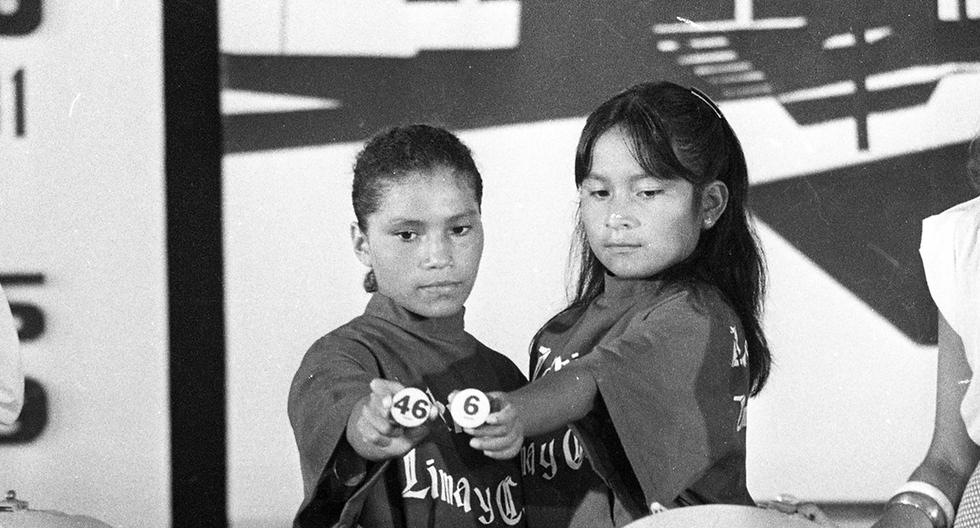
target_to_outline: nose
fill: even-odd
[[[445,236],[431,236],[425,245],[423,265],[428,268],[442,268],[453,264],[453,252],[452,241]]]
[[[606,227],[612,229],[623,229],[636,227],[637,221],[634,216],[626,212],[619,210],[610,212],[606,219]]]

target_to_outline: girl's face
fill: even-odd
[[[473,191],[450,168],[440,167],[407,178],[388,187],[378,210],[366,218],[367,229],[364,233],[355,222],[352,226],[352,239],[355,251],[360,261],[374,270],[379,293],[386,295],[411,312],[426,317],[443,317],[455,314],[461,309],[474,284],[483,250],[483,232],[479,208]]]
[[[621,127],[615,127],[602,134],[594,144],[590,172],[579,186],[581,215],[589,245],[601,263],[614,275],[625,278],[645,278],[655,275],[689,256],[697,246],[702,227],[710,227],[723,210],[727,196],[722,183],[716,182],[706,187],[704,195],[695,200],[693,184],[682,178],[662,179],[651,176],[640,165],[630,150],[631,139]]]

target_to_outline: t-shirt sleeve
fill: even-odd
[[[732,380],[745,381],[744,375],[733,375],[732,352],[733,335],[730,327],[688,303],[684,295],[669,299],[647,312],[634,317],[623,332],[613,338],[604,340],[588,355],[582,359],[582,366],[592,373],[605,409],[649,507],[654,501],[666,506],[702,476],[711,466],[738,446],[740,405],[731,393],[745,390]],[[587,444],[602,439],[584,438]]]
[[[969,357],[973,352],[969,349],[971,342],[976,348],[979,335],[976,315],[980,312],[980,226],[980,196],[924,220],[920,252],[930,293],[941,313],[964,341]]]
[[[310,503],[315,495],[320,502],[343,503],[364,483],[370,468],[366,460],[360,457],[346,441],[347,421],[355,403],[370,393],[369,382],[380,375],[377,364],[370,352],[364,347],[354,342],[332,336],[326,336],[315,343],[306,354],[291,384],[288,402],[288,413],[299,453],[304,487],[305,505]]]
[[[953,317],[955,293],[955,270],[953,254],[955,229],[955,217],[947,214],[929,217],[922,221],[922,236],[919,249],[928,286],[931,295],[940,312],[951,322]]]

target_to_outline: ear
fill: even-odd
[[[355,221],[351,223],[350,227],[351,231],[351,239],[354,252],[359,261],[364,265],[369,268],[373,267],[371,258],[370,243],[366,234]]]
[[[725,210],[727,206],[729,195],[727,187],[723,182],[716,180],[706,185],[702,191],[701,200],[701,214],[702,228],[707,229],[712,228]]]

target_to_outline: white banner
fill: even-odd
[[[29,382],[28,401],[20,424],[0,432],[0,490],[12,489],[33,508],[93,516],[114,526],[169,526],[169,437],[163,141],[162,10],[160,2],[24,0],[0,2],[0,276],[20,327],[23,362]]]

